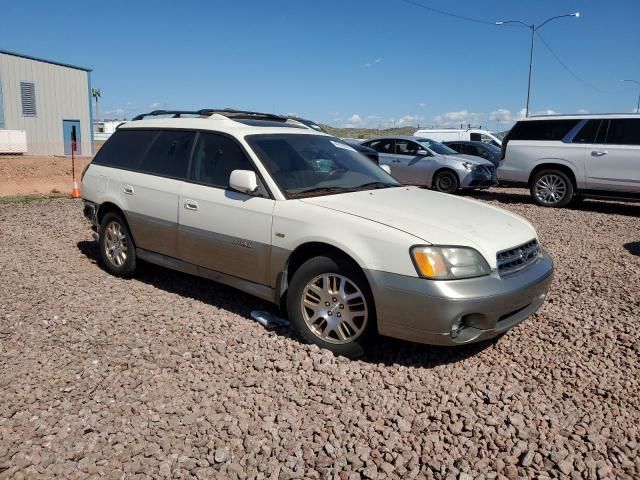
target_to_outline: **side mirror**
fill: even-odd
[[[420,149],[416,151],[416,155],[419,156],[429,156],[429,152],[427,150],[423,149]]]
[[[229,183],[230,187],[235,190],[247,194],[251,194],[255,192],[258,188],[257,176],[256,176],[255,172],[247,170],[235,170],[231,172]]]
[[[386,173],[391,174],[391,170],[389,166],[387,165],[380,165],[380,168],[386,172]]]

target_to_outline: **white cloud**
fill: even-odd
[[[113,117],[117,118],[122,117],[124,116],[126,112],[123,108],[115,108],[104,112],[104,116],[108,118],[109,117]]]
[[[365,67],[371,67],[371,66],[382,62],[383,59],[381,58],[376,58],[376,59],[370,62],[365,63],[364,66]]]
[[[585,109],[579,109],[578,108],[577,113],[582,114],[589,114],[590,112],[589,110]]]
[[[421,102],[417,105],[420,107],[424,107],[427,105],[423,102]]]
[[[295,112],[289,112],[285,115],[287,116],[294,117],[298,117],[298,114]]]
[[[434,123],[438,126],[442,126],[446,127],[451,126],[458,126],[461,124],[477,124],[480,120],[483,114],[468,111],[467,110],[448,112],[433,118]]]
[[[497,110],[490,113],[489,118],[490,120],[504,122],[511,122],[512,120],[511,111],[507,109],[501,108]]]
[[[162,105],[163,104],[159,102],[155,102],[151,104],[150,103],[149,108],[153,109],[157,109],[161,107]]]
[[[363,120],[361,116],[357,114],[353,114],[352,116],[347,119],[347,122],[345,126],[348,128],[352,128],[359,127],[363,126]]]
[[[418,123],[423,121],[424,117],[416,115],[406,115],[401,117],[400,117],[397,122],[398,127],[399,126],[411,125],[415,125]]]

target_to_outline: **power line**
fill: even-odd
[[[467,21],[494,26],[495,22],[465,16],[449,12],[428,6],[418,2],[411,0],[402,0],[403,2],[426,10],[443,15]]]
[[[536,29],[536,34],[541,41],[545,47],[562,67],[573,77],[578,81],[588,87],[598,92],[608,94],[618,94],[623,92],[614,92],[601,89],[591,84],[582,78],[577,74],[567,65],[561,59],[550,46],[538,31]]]

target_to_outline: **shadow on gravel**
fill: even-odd
[[[165,291],[206,303],[244,317],[253,321],[250,312],[255,309],[264,310],[275,313],[277,309],[274,305],[232,288],[209,280],[175,271],[142,261],[134,279]],[[431,346],[398,340],[387,337],[379,337],[368,354],[358,360],[366,362],[391,366],[396,365],[431,368],[441,365],[458,362],[475,355],[495,344],[498,338],[476,344],[454,347],[443,347]],[[76,244],[80,252],[100,267],[98,245],[93,241],[80,241]],[[273,329],[275,333],[288,337],[300,343],[300,337],[289,327]]]
[[[570,210],[595,212],[593,213],[613,214],[634,217],[640,217],[640,204],[636,203],[626,203],[611,201],[591,199],[587,199],[573,205],[564,208]],[[480,200],[490,201],[494,201],[505,204],[528,204],[535,205],[528,193],[507,192],[501,192],[489,190],[480,190],[478,191],[465,191],[461,195]],[[526,190],[518,190],[522,192]]]
[[[627,251],[633,255],[638,256],[640,256],[640,241],[635,241],[637,242],[630,242],[623,245],[623,246]]]

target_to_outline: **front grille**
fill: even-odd
[[[510,274],[522,269],[535,261],[540,256],[541,250],[536,238],[528,242],[510,249],[504,250],[497,253],[497,263],[498,271],[501,276]]]
[[[494,166],[492,165],[476,165],[476,170],[489,176],[493,176],[494,172]]]

